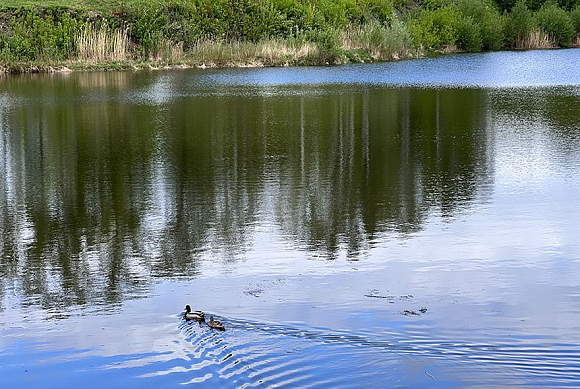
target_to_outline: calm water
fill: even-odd
[[[580,61],[580,50],[463,55],[394,63],[323,68],[83,73],[0,78],[0,375],[3,388],[74,388],[178,387],[182,384],[204,387],[580,387]],[[218,317],[228,328],[223,334],[179,319],[185,303]]]

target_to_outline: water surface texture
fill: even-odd
[[[476,54],[382,64],[316,68],[113,72],[22,76],[0,78],[0,374],[3,388],[106,388],[219,387],[579,387],[580,381],[580,79],[577,69],[580,50]],[[185,303],[218,317],[228,328],[222,333],[180,318]]]

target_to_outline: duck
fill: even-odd
[[[210,319],[207,324],[210,328],[223,331],[225,330],[225,326],[220,321],[214,320],[213,316],[210,316]]]
[[[201,310],[191,311],[191,307],[188,305],[186,305],[185,308],[184,318],[187,320],[193,320],[201,322],[205,321],[205,316],[204,312],[200,311]]]

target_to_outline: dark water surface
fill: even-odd
[[[177,387],[181,384],[209,387],[580,387],[580,50],[492,53],[373,65],[315,68],[81,73],[0,78],[0,388],[76,388]],[[185,303],[220,318],[228,329],[219,333],[179,318]]]

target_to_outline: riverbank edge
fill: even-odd
[[[289,61],[285,60],[273,61],[266,61],[259,59],[251,59],[247,61],[223,62],[209,61],[200,63],[199,61],[181,61],[176,63],[166,62],[129,60],[125,61],[114,61],[92,62],[70,61],[41,63],[35,62],[31,63],[5,64],[0,64],[0,75],[10,75],[44,73],[64,73],[84,71],[100,71],[149,70],[190,69],[194,68],[201,69],[249,68],[284,67],[319,66],[335,66],[356,63],[371,63],[390,62],[402,60],[426,58],[431,56],[421,55],[423,56],[410,56],[390,61],[380,60],[367,60],[355,62],[349,61],[322,62],[312,61]]]
[[[326,66],[359,63],[371,63],[390,62],[402,60],[425,58],[448,54],[459,53],[454,45],[446,50],[427,55],[420,53],[410,53],[402,57],[389,60],[379,59],[373,59],[370,54],[357,51],[353,51],[342,55],[332,61],[322,60],[316,57],[312,58],[291,59],[285,58],[262,58],[258,57],[246,58],[242,60],[226,61],[213,60],[201,61],[195,58],[173,62],[169,61],[143,60],[104,61],[87,61],[71,60],[42,62],[38,61],[9,64],[0,64],[0,75],[13,75],[31,73],[63,73],[83,71],[148,70],[171,69],[189,69],[193,68],[204,69],[235,68],[291,67],[310,66]]]
[[[0,76],[6,76],[23,74],[52,73],[66,73],[88,71],[123,71],[189,69],[208,69],[286,67],[317,66],[336,66],[348,64],[373,63],[381,63],[415,59],[425,59],[455,54],[469,54],[470,52],[459,51],[454,45],[441,51],[429,53],[417,53],[401,58],[386,60],[374,60],[370,57],[360,61],[351,61],[346,56],[344,61],[327,62],[307,61],[293,61],[281,59],[277,60],[266,60],[258,58],[253,58],[246,61],[229,61],[225,62],[213,61],[200,62],[195,60],[174,62],[128,60],[124,61],[85,62],[76,60],[72,60],[56,62],[32,62],[12,64],[0,64]],[[543,48],[500,50],[488,52],[524,51],[535,50],[558,50],[580,48],[580,44],[567,48]]]

